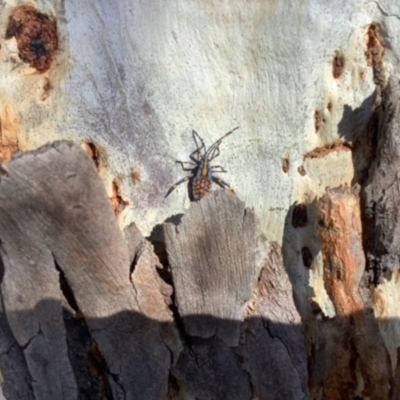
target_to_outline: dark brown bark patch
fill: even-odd
[[[15,38],[18,44],[19,56],[23,61],[28,63],[40,73],[46,72],[50,68],[56,52],[58,48],[58,43],[57,28],[55,19],[45,14],[40,12],[35,8],[29,4],[25,4],[14,8],[10,16],[5,35],[6,39]]]
[[[307,206],[305,203],[301,203],[296,205],[293,210],[292,217],[292,225],[294,228],[305,227],[307,226],[308,222],[308,215]]]
[[[371,267],[375,269],[375,283],[379,283],[382,271],[400,269],[400,223],[400,209],[398,200],[400,196],[400,181],[399,177],[400,163],[400,137],[398,133],[400,129],[400,84],[397,78],[391,78],[388,85],[382,92],[382,102],[378,114],[377,143],[375,157],[368,171],[368,178],[362,192],[363,204],[365,219],[365,242],[368,252]]]

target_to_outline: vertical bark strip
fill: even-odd
[[[388,352],[381,336],[377,322],[371,310],[364,303],[359,291],[359,287],[365,268],[365,257],[362,245],[360,206],[358,191],[345,187],[328,190],[319,203],[320,214],[318,224],[318,232],[320,237],[324,264],[324,279],[325,287],[336,311],[336,316],[329,324],[322,322],[315,330],[319,343],[321,339],[326,345],[315,346],[315,365],[324,365],[323,369],[326,375],[322,378],[322,388],[325,398],[334,399],[353,398],[360,394],[358,388],[363,387],[362,395],[374,400],[388,399],[392,372]],[[331,361],[321,364],[321,357]]]
[[[375,268],[375,283],[379,283],[381,272],[389,271],[400,268],[400,209],[398,200],[400,196],[400,179],[399,175],[400,167],[400,86],[398,78],[392,77],[382,93],[382,100],[379,111],[376,156],[369,169],[367,181],[362,192],[363,204],[365,211],[365,239],[371,266]]]

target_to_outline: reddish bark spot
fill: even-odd
[[[114,209],[115,215],[119,215],[129,203],[122,198],[121,188],[121,184],[118,179],[114,179],[112,184],[112,188],[113,194],[110,200],[112,208]]]
[[[85,143],[86,147],[86,150],[88,154],[92,159],[97,169],[99,172],[102,166],[103,151],[101,150],[99,146],[96,145],[92,142],[90,141]]]
[[[18,44],[19,56],[23,61],[28,63],[40,73],[46,72],[50,67],[56,51],[58,47],[58,42],[56,22],[54,18],[40,12],[30,5],[26,4],[14,8],[9,18],[8,24],[5,35],[6,40],[15,37]]]
[[[321,129],[323,124],[323,120],[322,115],[320,111],[315,111],[315,128],[316,132],[319,132]]]
[[[113,194],[111,198],[110,197],[111,204],[113,208],[116,215],[119,215],[125,208],[129,203],[122,198],[120,183],[116,178],[112,183],[112,188]]]

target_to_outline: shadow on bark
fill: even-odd
[[[183,337],[184,346],[174,361],[172,355],[176,349],[168,349],[160,332],[167,332],[176,329],[175,324],[153,320],[138,313],[126,311],[106,318],[85,320],[63,308],[63,323],[66,335],[50,338],[48,333],[39,330],[25,343],[17,344],[6,318],[29,321],[32,314],[61,307],[57,300],[44,300],[32,310],[0,313],[2,350],[0,359],[1,367],[4,372],[3,392],[7,399],[44,399],[65,398],[94,399],[168,399],[168,395],[170,374],[178,381],[181,393],[187,393],[199,399],[251,399],[256,384],[259,399],[299,399],[293,392],[294,387],[301,393],[301,381],[293,382],[293,375],[286,365],[291,362],[286,350],[297,343],[291,343],[291,339],[298,337],[302,329],[298,326],[279,324],[259,318],[252,318],[243,326],[242,343],[234,347],[228,346],[216,337],[207,338]],[[95,340],[95,336],[87,326],[96,326],[107,334],[111,347],[118,350],[111,361]],[[197,322],[210,321],[214,317],[198,315],[186,317]],[[67,363],[72,374],[65,376]],[[223,324],[231,325],[233,321],[217,321]]]

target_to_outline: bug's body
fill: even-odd
[[[239,127],[237,127],[228,132],[206,150],[204,142],[198,134],[193,129],[192,135],[196,145],[196,149],[190,155],[190,161],[186,162],[176,161],[182,165],[183,170],[191,172],[191,175],[184,178],[174,184],[168,191],[165,197],[166,197],[181,183],[189,181],[189,196],[192,201],[197,201],[209,192],[213,182],[226,189],[233,191],[233,189],[229,184],[213,174],[213,173],[226,172],[220,165],[212,166],[211,161],[215,159],[220,153],[219,146],[224,138],[234,132]]]

